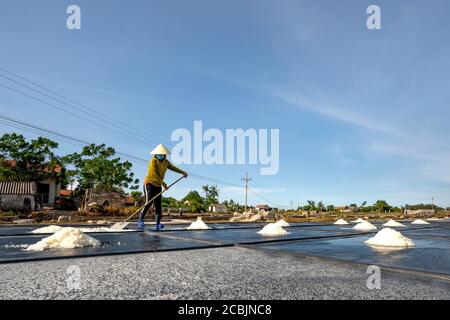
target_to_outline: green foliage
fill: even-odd
[[[206,205],[209,206],[213,204],[217,204],[219,200],[218,201],[219,194],[219,190],[216,184],[215,186],[204,185],[202,188],[205,194],[205,197]]]
[[[130,194],[135,202],[138,201],[139,201],[143,194],[141,191],[132,191]]]
[[[233,199],[232,199],[228,201],[224,201],[223,204],[227,206],[229,212],[239,212],[241,209],[241,207],[239,203],[235,203]]]
[[[179,201],[172,197],[162,197],[162,206],[165,207],[179,207]]]
[[[48,178],[53,178],[60,182],[66,181],[66,171],[59,158],[54,154],[53,150],[58,148],[58,143],[46,138],[40,137],[29,142],[25,140],[24,136],[13,133],[11,134],[4,134],[0,139],[0,181],[17,181],[38,182]],[[62,169],[57,171],[57,168]]]
[[[181,201],[183,206],[187,207],[193,212],[203,212],[207,210],[206,200],[202,197],[200,195],[197,191],[190,191]]]
[[[374,205],[375,209],[380,213],[384,212],[388,212],[392,209],[391,208],[387,202],[383,200],[377,200],[375,204]]]
[[[301,208],[305,211],[316,211],[317,209],[315,201],[311,200],[308,200],[307,203],[309,203]]]
[[[115,156],[116,152],[113,148],[103,145],[98,145],[92,144],[83,148],[81,153],[74,153],[63,158],[66,163],[75,166],[75,176],[78,182],[78,185],[76,190],[77,194],[82,194],[87,189],[92,189],[98,191],[122,191],[122,188],[128,188],[135,191],[138,187],[139,180],[134,178],[134,173],[131,173],[132,165],[129,161],[122,162],[120,158]]]

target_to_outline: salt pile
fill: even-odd
[[[361,218],[357,218],[359,219],[352,221],[352,223],[361,223],[365,222],[365,220]]]
[[[392,219],[391,219],[386,223],[382,225],[385,227],[404,227],[404,225]]]
[[[290,234],[280,226],[275,223],[269,223],[269,224],[265,226],[262,230],[258,231],[259,234],[269,236],[277,236]]]
[[[276,225],[282,227],[286,227],[290,226],[288,222],[287,222],[283,219],[281,220],[280,220],[274,223]]]
[[[125,232],[134,231],[132,230],[127,230],[125,229],[121,230],[113,229],[106,227],[97,227],[95,228],[78,228],[81,232],[85,233],[89,233],[110,232],[116,232],[114,233],[121,232]],[[63,229],[63,227],[55,225],[49,225],[51,226],[44,227],[31,231],[31,233],[36,234],[53,234]]]
[[[333,223],[336,225],[347,225],[349,224],[346,220],[342,219],[340,219],[335,222]]]
[[[365,221],[360,223],[359,223],[353,227],[353,229],[358,230],[375,230],[378,228],[369,222]]]
[[[52,234],[57,232],[61,230],[62,228],[61,226],[53,225],[49,225],[49,226],[36,229],[32,231],[31,232],[31,233],[36,234]]]
[[[200,230],[211,229],[203,222],[201,217],[198,217],[196,221],[190,224],[191,225],[186,228],[188,230]]]
[[[421,219],[417,219],[410,224],[430,224],[430,223]]]
[[[88,235],[85,234],[76,228],[66,227],[68,228],[63,228],[52,235],[41,240],[35,244],[30,245],[24,250],[31,251],[43,251],[47,249],[52,249],[65,248],[69,249],[76,248],[91,246],[100,246],[101,242]]]
[[[405,237],[399,232],[393,229],[389,228],[384,228],[375,235],[375,236],[364,242],[367,244],[376,246],[393,247],[414,247],[415,245],[411,239]]]

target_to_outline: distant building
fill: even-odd
[[[37,188],[37,184],[33,182],[0,182],[0,211],[7,211],[11,210],[16,211],[34,211],[37,205],[36,200]]]
[[[37,206],[44,207],[50,207],[54,205],[56,199],[60,194],[61,186],[59,182],[57,182],[55,178],[50,178],[40,181],[35,181],[36,185],[36,191],[35,193]],[[15,168],[17,164],[15,160],[8,160],[3,162],[3,165],[7,165],[11,168]],[[61,166],[56,166],[53,170],[54,173],[57,174],[61,173],[62,169]],[[50,172],[50,168],[43,168],[41,172]],[[29,183],[27,182],[17,182],[20,183]]]
[[[222,204],[212,204],[214,205],[210,205],[208,209],[209,212],[218,213],[228,213],[228,207]]]
[[[346,213],[355,212],[359,209],[358,208],[354,206],[336,206],[335,209],[335,211],[342,213]]]
[[[190,211],[190,209],[189,208],[181,207],[164,207],[163,209],[169,214],[179,214],[181,210],[181,213],[189,213]]]
[[[118,192],[96,192],[92,190],[86,190],[83,206],[83,209],[87,209],[89,206],[98,205],[105,207],[123,208],[127,206],[129,202],[129,197],[128,197],[122,193]]]
[[[272,209],[269,205],[265,204],[259,204],[255,206],[255,209],[259,211],[262,210],[266,211],[270,211]]]
[[[70,197],[72,195],[73,191],[71,190],[61,189],[60,192],[60,197]]]
[[[405,210],[404,213],[406,215],[423,216],[434,215],[436,214],[436,210],[434,209],[419,209],[417,210]]]

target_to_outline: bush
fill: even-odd
[[[11,216],[15,216],[16,214],[16,213],[12,211],[8,211],[6,212],[0,211],[0,216],[6,217]]]

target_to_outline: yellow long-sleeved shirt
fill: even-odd
[[[181,174],[185,174],[186,172],[180,169],[173,165],[166,159],[162,161],[157,159],[156,157],[153,157],[149,163],[147,176],[144,181],[145,184],[150,183],[153,185],[158,187],[161,186],[164,181],[164,177],[167,169],[168,169]]]

